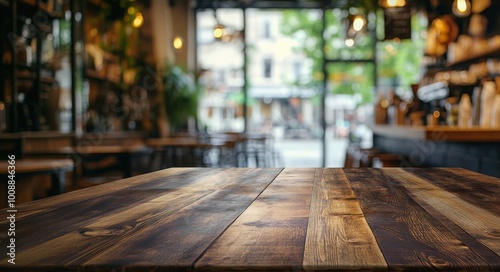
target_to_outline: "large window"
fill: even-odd
[[[267,58],[265,59],[264,60],[264,70],[263,68],[264,73],[264,77],[267,78],[271,78],[272,68],[272,60],[271,58]]]
[[[343,166],[343,155],[349,141],[358,136],[362,138],[369,134],[368,126],[371,121],[374,100],[379,78],[384,82],[384,75],[389,75],[394,82],[395,75],[412,74],[399,81],[409,83],[419,79],[413,68],[420,65],[418,59],[421,55],[421,36],[417,33],[416,42],[378,42],[377,31],[384,25],[376,22],[383,19],[372,9],[351,7],[326,9],[259,9],[255,8],[239,9],[210,9],[197,12],[198,28],[198,65],[202,73],[202,79],[208,90],[200,109],[200,122],[210,131],[255,131],[272,133],[284,154],[286,166],[321,166],[336,167]],[[223,25],[225,35],[214,39],[214,28]],[[404,49],[406,63],[400,58],[390,55]],[[300,162],[286,161],[294,155],[300,158]],[[396,57],[400,66],[390,66]],[[377,59],[381,60],[381,66],[375,64]],[[418,20],[416,26],[422,25]]]
[[[244,74],[243,70],[244,60],[243,49],[244,43],[242,35],[243,25],[243,11],[239,9],[216,9],[197,12],[197,50],[198,68],[201,74],[200,79],[206,90],[199,109],[200,124],[208,130],[213,132],[224,131],[236,131],[240,132],[244,130],[243,105]],[[222,37],[215,38],[214,28],[218,25],[223,25]]]

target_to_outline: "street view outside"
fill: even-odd
[[[354,13],[360,13],[364,11],[335,9],[326,11],[325,46],[322,52],[321,22],[322,10],[269,10],[247,9],[245,13],[239,9],[198,10],[197,17],[197,49],[198,69],[201,73],[200,80],[206,90],[199,109],[199,122],[208,132],[243,132],[245,124],[243,111],[244,91],[244,48],[246,42],[247,60],[247,131],[269,133],[274,136],[274,145],[281,159],[276,166],[297,167],[322,167],[322,142],[321,110],[323,83],[322,64],[326,58],[327,82],[325,100],[326,142],[325,167],[343,167],[345,151],[350,141],[359,141],[368,148],[371,144],[371,133],[368,127],[373,121],[373,105],[375,97],[375,77],[383,84],[377,89],[404,92],[409,91],[409,85],[417,81],[420,75],[418,58],[424,43],[408,41],[392,41],[375,43],[376,28],[379,33],[380,26],[375,25],[375,14],[369,13],[365,32],[353,38],[353,45],[349,42],[344,26],[347,19]],[[425,23],[416,16],[414,25],[416,41],[423,40],[421,34]],[[396,77],[397,69],[406,71],[404,78]],[[377,75],[373,61],[376,53],[378,61]],[[243,39],[244,15],[246,19],[246,37]],[[393,82],[398,82],[400,88],[394,89]],[[407,60],[402,62],[400,55]]]

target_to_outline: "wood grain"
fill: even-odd
[[[443,168],[434,168],[428,171],[424,171],[408,168],[407,171],[413,175],[420,177],[433,184],[475,205],[495,214],[500,214],[500,179],[473,172],[465,169],[455,169],[451,170]]]
[[[189,179],[181,179],[182,175],[168,179],[155,179],[143,184],[127,187],[114,193],[111,199],[109,195],[91,199],[77,205],[80,209],[73,207],[60,208],[38,216],[31,217],[27,220],[21,220],[17,223],[24,231],[19,233],[19,237],[31,237],[26,241],[20,241],[16,246],[23,252],[18,255],[21,265],[39,264],[64,263],[70,264],[83,262],[96,263],[105,256],[119,264],[130,262],[147,256],[147,249],[142,253],[135,251],[135,255],[127,249],[127,241],[140,241],[146,239],[142,247],[147,248],[151,245],[148,241],[155,238],[151,235],[156,229],[160,237],[165,232],[154,228],[161,227],[168,235],[169,231],[168,224],[159,223],[177,218],[177,223],[182,225],[189,222],[180,211],[185,209],[194,203],[199,207],[200,201],[206,202],[220,194],[225,193],[224,188],[228,187],[235,191],[242,188],[249,191],[247,203],[255,198],[267,185],[279,171],[275,170],[260,171],[242,170],[237,171],[197,169],[189,172],[205,172],[204,178],[199,175],[185,176]],[[256,183],[253,187],[244,186],[248,181],[241,183],[234,180],[246,176],[247,178],[261,174],[261,179],[252,180]],[[48,222],[43,229],[30,229],[30,222]],[[233,209],[236,214],[245,208],[245,197],[240,197],[241,202]],[[55,230],[50,222],[56,223],[57,219],[65,222],[66,226]],[[133,247],[140,251],[141,242],[137,242]],[[181,250],[175,243],[168,246]],[[57,218],[56,214],[68,216],[64,218]],[[214,224],[213,229],[218,230],[219,225]],[[235,213],[225,213],[225,216],[230,216]],[[220,224],[231,222],[221,220]],[[59,252],[67,252],[63,257]],[[119,255],[114,255],[115,252],[123,252]],[[182,228],[188,231],[187,225]],[[86,207],[87,213],[83,211]]]
[[[318,169],[315,177],[314,182],[307,235],[304,256],[304,269],[309,270],[334,269],[360,269],[381,270],[386,269],[387,265],[374,237],[364,217],[363,213],[342,169]]]
[[[19,214],[23,215],[25,209],[20,205],[16,223],[17,227],[16,235],[22,238],[15,244],[18,250],[27,250],[24,261],[33,262],[37,260],[51,261],[51,258],[60,258],[57,252],[69,252],[66,262],[76,258],[81,258],[85,254],[85,246],[97,246],[101,243],[107,243],[109,239],[114,239],[116,235],[110,235],[98,242],[86,241],[93,237],[88,237],[84,234],[97,229],[86,227],[93,222],[107,219],[121,213],[127,214],[129,210],[146,203],[152,202],[154,198],[158,198],[157,192],[176,194],[177,189],[182,189],[192,184],[196,187],[206,180],[201,177],[216,177],[224,170],[209,170],[195,169],[187,172],[181,171],[176,175],[172,175],[170,180],[159,178],[148,180],[146,179],[136,184],[132,182],[129,187],[111,183],[99,186],[105,189],[114,186],[122,189],[117,191],[110,190],[113,194],[106,195],[106,190],[90,190],[98,193],[85,199],[64,205],[58,205],[53,209],[39,210],[35,212],[29,212],[30,216],[18,217]],[[192,195],[165,210],[172,213],[181,208],[183,204],[187,204],[196,200],[196,195]],[[120,233],[129,228],[129,225],[123,226],[113,226],[107,229],[101,228],[100,232]],[[7,222],[1,222],[0,227],[7,228]],[[66,194],[53,199],[65,198]],[[127,222],[128,217],[124,217],[123,222]],[[57,222],[64,222],[63,226]],[[0,248],[2,253],[5,248]],[[19,257],[24,257],[21,252]],[[46,203],[51,201],[42,201]]]
[[[7,263],[7,247],[0,247],[0,271],[54,271],[65,270],[88,271],[175,271],[231,270],[292,271],[314,270],[343,271],[347,270],[430,271],[436,270],[473,271],[500,271],[500,215],[498,211],[498,179],[461,169],[400,169],[396,168],[376,169],[329,169],[171,168],[16,206],[16,267]],[[7,216],[1,216],[0,229],[8,229]],[[6,231],[0,231],[0,241],[7,241]]]
[[[166,214],[161,209],[155,212],[145,212],[137,223],[133,232],[125,235],[120,239],[114,242],[112,246],[86,260],[85,265],[93,266],[110,262],[120,265],[139,264],[145,266],[153,266],[160,265],[164,267],[190,267],[198,257],[252,202],[273,180],[282,169],[242,169],[238,171],[227,171],[226,175],[209,176],[204,183],[206,187],[196,184],[186,191],[186,195],[181,195],[176,198],[163,201],[165,207],[178,204],[180,198],[196,196],[196,200],[190,204],[179,205],[181,209],[174,213]],[[117,224],[113,221],[103,223],[109,227]],[[190,190],[203,191],[207,194],[194,193]]]
[[[196,264],[196,269],[207,270],[211,268],[221,270],[236,269],[271,270],[276,269],[287,270],[301,269],[303,261],[303,255],[308,219],[312,185],[315,173],[315,169],[285,169],[276,179],[221,236],[211,246]]]
[[[496,214],[474,205],[454,194],[430,183],[426,180],[400,169],[387,169],[384,173],[396,179],[410,191],[412,196],[418,201],[420,200],[426,203],[460,227],[495,253],[500,255],[500,214]],[[467,195],[467,191],[473,194],[474,190],[460,191],[460,195]],[[442,172],[439,170],[434,170],[433,172]],[[442,224],[446,222],[441,220]],[[500,261],[497,255],[497,261]]]
[[[353,169],[345,172],[355,193],[360,201],[362,209],[390,269],[414,269],[421,267],[452,270],[465,267],[477,270],[488,268],[489,264],[472,250],[466,246],[437,220],[428,213],[414,200],[407,194],[407,190],[395,179],[385,174],[386,169]]]
[[[111,195],[120,190],[132,187],[155,180],[164,180],[166,176],[172,176],[182,178],[195,178],[199,176],[214,174],[214,170],[186,168],[172,168],[163,170],[139,176],[99,185],[99,188],[88,188],[66,193],[53,198],[48,198],[41,201],[36,201],[22,205],[17,205],[18,209],[16,216],[19,219],[33,216],[39,213],[45,213],[54,210],[59,209],[73,205],[77,206],[91,199],[108,195]],[[0,228],[7,223],[6,218],[0,216]]]

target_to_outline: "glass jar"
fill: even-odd
[[[445,109],[446,107],[446,122],[448,126],[457,126],[458,124],[458,114],[459,110],[458,103],[458,99],[455,97],[450,97],[446,99]]]

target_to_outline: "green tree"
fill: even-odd
[[[400,86],[410,90],[409,86],[418,80],[421,65],[420,61],[424,45],[424,39],[420,37],[426,26],[423,15],[417,14],[412,15],[412,27],[413,39],[406,41],[393,41],[377,42],[373,31],[377,31],[377,36],[383,36],[383,12],[375,12],[373,1],[363,1],[363,5],[357,9],[344,9],[338,8],[325,11],[325,18],[326,22],[324,36],[325,41],[324,56],[321,49],[322,45],[321,27],[321,11],[314,13],[291,10],[283,11],[283,22],[281,31],[285,36],[304,41],[296,50],[312,60],[313,64],[312,71],[312,76],[305,80],[293,83],[293,85],[307,87],[313,86],[319,89],[322,85],[323,77],[322,69],[323,59],[340,60],[339,62],[331,62],[327,65],[328,81],[327,92],[341,94],[357,94],[361,96],[360,104],[371,103],[373,98],[374,82],[374,66],[363,62],[348,62],[352,60],[371,60],[377,55],[377,77],[387,79],[392,82],[399,82]],[[367,14],[368,23],[364,32],[354,37],[352,46],[346,45],[347,34],[346,23],[350,16],[356,14]]]
[[[421,59],[425,45],[425,41],[422,36],[426,29],[426,19],[424,15],[420,14],[414,14],[411,19],[412,35],[413,36],[411,40],[394,41],[393,40],[380,42],[377,47],[377,57],[378,77],[381,78],[386,79],[391,82],[396,82],[399,86],[410,90],[410,85],[415,83],[420,79]]]
[[[283,12],[281,32],[285,35],[294,39],[304,41],[301,45],[294,49],[298,53],[303,54],[312,60],[312,77],[300,79],[292,83],[293,85],[301,87],[307,87],[320,88],[322,83],[323,77],[322,69],[323,57],[321,50],[322,39],[321,38],[321,12],[305,12],[298,10],[285,10]]]
[[[354,38],[354,46],[349,46],[345,45],[346,33],[344,24],[350,14],[347,10],[337,9],[327,10],[325,14],[326,26],[324,34],[325,41],[324,56],[321,49],[323,44],[321,33],[321,12],[313,13],[289,10],[283,12],[283,22],[282,33],[287,36],[304,41],[296,50],[312,60],[313,65],[312,70],[312,77],[292,84],[305,87],[315,87],[319,89],[323,83],[323,76],[322,67],[324,58],[344,60],[348,61],[352,59],[369,59],[374,57],[373,46],[374,41],[373,36],[365,33]],[[371,102],[373,87],[373,65],[348,64],[344,62],[327,64],[328,90],[331,93],[344,94],[360,94],[363,99],[359,102],[363,104]],[[362,13],[365,12],[360,9],[350,11]],[[373,25],[368,25],[368,29],[373,28]]]

